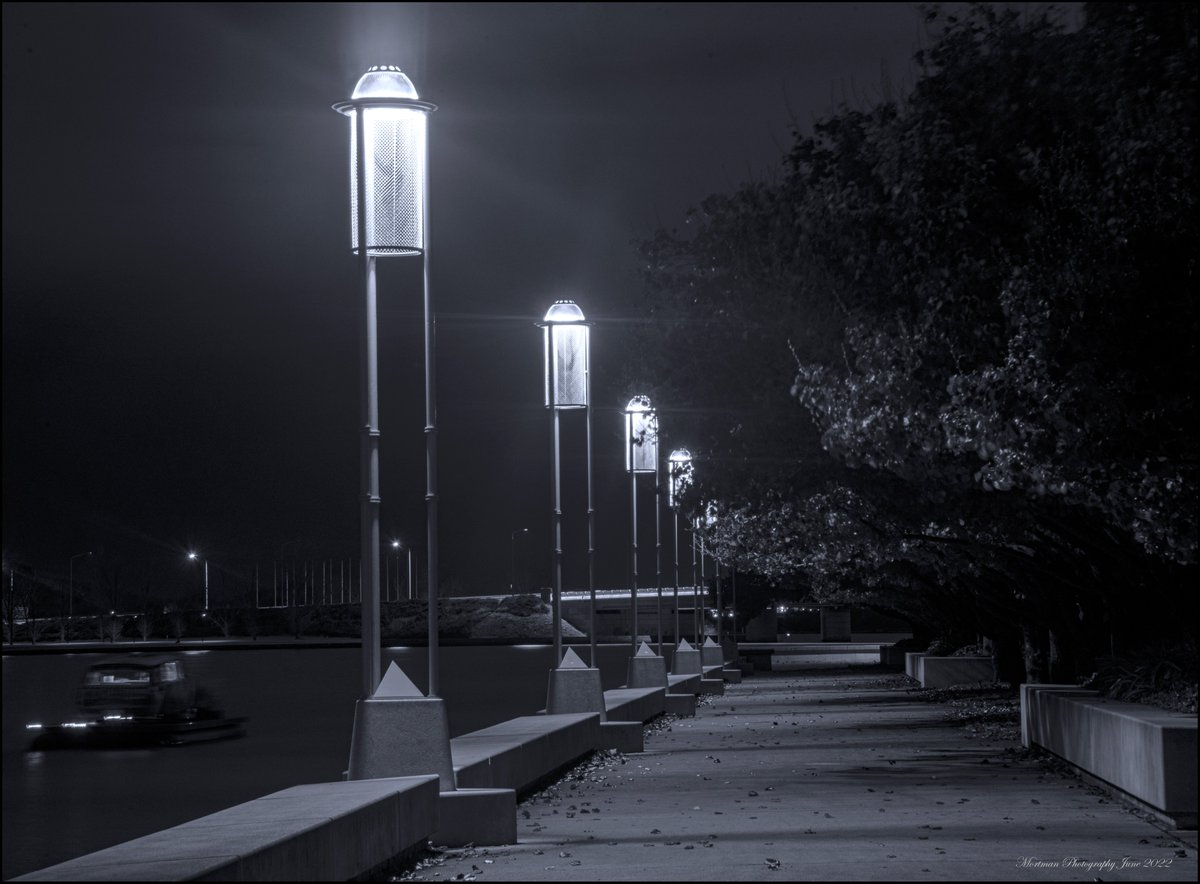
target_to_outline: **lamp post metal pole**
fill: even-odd
[[[423,210],[425,221],[425,246],[422,258],[423,270],[424,330],[425,334],[426,458],[427,543],[428,549],[427,577],[429,588],[428,624],[429,674],[429,697],[438,696],[439,669],[438,664],[438,529],[437,462],[435,348],[435,317],[431,292],[428,233],[429,201],[428,190],[425,186],[422,193]],[[428,145],[425,141],[425,168],[428,168]]]
[[[553,487],[553,595],[552,602],[554,665],[558,666],[562,659],[561,618],[562,573],[561,506],[560,422],[559,408],[552,408]]]
[[[657,602],[657,650],[658,656],[662,657],[663,631],[663,607],[661,569],[661,532],[660,528],[661,514],[661,494],[659,482],[659,461],[656,448],[655,466],[654,470],[655,490],[654,498],[655,506],[655,567]]]
[[[586,377],[587,391],[587,406],[585,410],[587,498],[586,502],[588,527],[587,550],[589,602],[590,666],[598,669],[597,654],[595,570],[594,565],[594,520],[592,470],[592,425],[590,351],[589,347],[589,363]]]
[[[691,577],[693,600],[693,640],[699,642],[699,600],[697,578],[697,539],[695,531],[691,531],[692,571]]]
[[[730,571],[730,575],[732,599],[731,603],[732,621],[732,637],[735,644],[737,643],[738,629],[738,610],[737,597],[736,566],[731,564]]]
[[[714,590],[716,598],[717,618],[717,644],[722,646],[723,636],[723,619],[724,613],[722,601],[721,586],[721,561],[714,556]]]
[[[673,510],[673,535],[674,569],[674,638],[676,649],[678,649],[680,638],[679,593],[679,531],[678,504]]]
[[[360,108],[353,118],[356,129],[357,222],[363,311],[360,332],[360,411],[362,423],[360,457],[360,585],[363,697],[371,697],[380,681],[380,632],[379,611],[380,589],[379,558],[380,531],[378,391],[377,308],[376,259],[370,252],[367,236],[366,214],[367,210],[365,108]]]
[[[638,627],[638,610],[637,599],[638,585],[637,510],[637,473],[633,468],[634,446],[632,433],[630,433],[628,442],[630,450],[631,506],[631,589],[630,593],[631,639],[633,649],[635,653],[637,649]]]

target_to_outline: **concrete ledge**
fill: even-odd
[[[668,692],[664,696],[665,706],[665,713],[679,716],[690,717],[695,716],[696,704],[696,695],[691,693],[675,694]]]
[[[719,678],[713,679],[706,678],[701,680],[700,694],[705,694],[724,695],[724,680]]]
[[[912,678],[918,679],[918,660],[927,655],[923,652],[905,652],[905,674]]]
[[[1139,704],[1116,702],[1047,687],[1027,690],[1022,688],[1023,733],[1027,733],[1030,740],[1167,817],[1180,827],[1195,828],[1197,815],[1197,715],[1174,713]]]
[[[1038,684],[1022,683],[1020,687],[1021,737],[1023,747],[1030,748],[1034,745],[1044,745],[1047,739],[1053,739],[1050,735],[1056,730],[1057,724],[1050,719],[1046,704],[1035,702],[1031,694],[1040,691],[1052,691],[1064,694],[1091,697],[1099,697],[1098,691],[1086,689],[1070,684]]]
[[[598,749],[614,749],[623,753],[639,753],[644,751],[644,726],[642,722],[633,721],[623,722],[601,722]]]
[[[698,672],[693,674],[688,674],[668,675],[668,692],[677,694],[682,693],[688,693],[695,694],[699,693],[700,688],[701,674]]]
[[[648,688],[620,688],[604,692],[608,721],[633,721],[645,723],[662,714],[665,709],[666,687],[652,687]]]
[[[730,683],[741,683],[743,674],[740,668],[726,668],[722,670],[722,677],[725,682]]]
[[[672,672],[681,675],[699,675],[701,671],[701,662],[702,654],[699,648],[689,647],[685,649],[679,649],[674,652],[672,660]]]
[[[17,880],[133,881],[198,880],[348,880],[376,870],[426,840],[439,825],[438,776],[430,775],[304,785],[294,787],[152,834],[21,876]]]
[[[592,752],[599,743],[600,713],[576,713],[572,714],[524,716],[449,740],[458,788],[512,789],[519,795],[524,794],[559,771]]]
[[[460,847],[468,844],[487,845],[515,844],[517,839],[515,791],[511,789],[458,789],[451,792],[442,792],[439,797],[440,821],[437,832],[431,838],[434,844],[452,847]]]
[[[996,681],[994,659],[990,656],[967,656],[943,657],[924,655],[916,659],[917,678],[925,688],[942,688],[956,685],[983,682],[990,683]]]
[[[724,663],[710,665],[705,664],[702,669],[702,679],[719,680],[723,680]]]
[[[880,645],[880,665],[894,669],[904,669],[906,653],[903,649],[887,645]]]

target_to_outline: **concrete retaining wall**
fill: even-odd
[[[918,660],[927,655],[923,652],[906,652],[904,656],[905,660],[905,672],[910,678],[918,679]]]
[[[1082,693],[1076,687],[1023,685],[1021,696],[1023,737],[1063,758],[1085,772],[1108,783],[1176,821],[1177,825],[1195,829],[1197,812],[1197,716],[1164,711],[1140,704],[1113,702]]]
[[[552,775],[592,752],[600,743],[600,717],[598,713],[525,716],[451,739],[451,749],[457,785],[461,788],[512,788],[519,795],[529,791]]]
[[[917,679],[925,688],[942,688],[956,685],[983,682],[991,683],[995,681],[995,668],[992,656],[971,656],[939,657],[922,655],[915,660]]]
[[[665,711],[665,701],[666,688],[622,688],[604,691],[607,717],[609,721],[630,721],[647,722],[660,715]]]
[[[367,874],[426,841],[437,829],[439,820],[438,776],[430,775],[305,785],[283,790],[186,823],[24,875],[13,880],[137,881],[198,880],[318,880],[343,881]]]

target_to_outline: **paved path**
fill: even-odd
[[[864,671],[757,673],[698,708],[696,717],[649,725],[644,754],[599,757],[518,807],[518,845],[445,851],[405,875],[418,880],[539,881],[788,880],[1141,880],[1197,880],[1196,832],[1166,832],[1104,793],[1062,772],[1062,764],[1021,751],[1012,726],[967,728],[950,718],[951,706],[916,698],[904,676]]]

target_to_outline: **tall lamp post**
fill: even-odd
[[[209,594],[208,571],[208,565],[207,558],[204,558],[204,602],[203,609],[206,614],[209,607]],[[188,553],[188,559],[194,561],[198,559],[198,553],[193,551]]]
[[[630,475],[631,501],[631,639],[635,654],[637,648],[638,626],[637,474],[656,474],[658,463],[657,417],[648,397],[638,394],[630,400],[625,409],[626,438],[625,442],[626,470]]]
[[[591,485],[591,411],[590,407],[589,338],[589,325],[578,305],[573,300],[559,300],[552,305],[539,325],[544,329],[544,404],[552,413],[553,485],[553,581],[554,660],[556,668],[562,661],[561,618],[562,576],[560,414],[564,410],[584,410],[586,414],[587,460],[588,560],[590,601],[591,666],[596,667],[595,606],[593,555],[593,519]]]
[[[91,557],[92,551],[72,555],[69,560],[69,603],[68,620],[73,619],[73,564],[75,559],[83,557]]]
[[[402,549],[407,553],[407,558],[405,576],[405,581],[407,598],[412,599],[413,593],[412,548],[401,543],[399,539],[392,540],[392,548],[398,551]],[[399,586],[397,586],[397,593],[399,599]]]
[[[668,487],[668,505],[673,514],[674,580],[674,635],[677,647],[680,639],[679,606],[679,509],[682,495],[692,481],[692,468],[690,451],[681,448],[672,451],[668,459],[669,482]]]
[[[429,696],[437,695],[437,554],[436,413],[434,395],[434,322],[429,282],[429,253],[427,241],[428,194],[426,184],[428,158],[426,129],[427,117],[437,106],[420,100],[411,80],[394,65],[372,66],[359,80],[349,100],[332,105],[334,110],[350,118],[351,249],[359,258],[364,310],[361,336],[362,416],[361,472],[361,516],[362,598],[363,696],[371,697],[380,681],[380,528],[376,258],[416,256],[422,257],[425,337],[426,462],[429,604]]]

